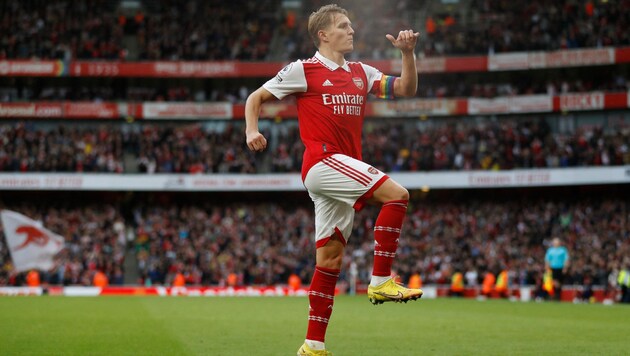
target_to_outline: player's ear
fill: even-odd
[[[319,30],[318,33],[317,32],[320,42],[320,43],[329,41],[328,40],[328,35],[326,31],[324,30]]]

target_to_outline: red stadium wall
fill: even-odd
[[[206,62],[178,61],[127,62],[113,61],[72,61],[66,62],[58,60],[2,60],[0,64],[0,76],[22,76],[53,77],[62,76],[85,77],[148,77],[173,78],[194,77],[198,78],[219,77],[272,77],[287,63],[281,62],[210,61]],[[630,62],[630,47],[605,47],[544,52],[513,52],[488,56],[450,57],[437,57],[421,58],[416,61],[419,73],[442,73],[500,71],[574,67],[620,64]],[[386,73],[399,73],[401,64],[399,60],[366,60],[362,62],[375,66]]]

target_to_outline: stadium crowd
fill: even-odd
[[[270,0],[225,2],[220,0],[208,1],[183,1],[161,0],[155,6],[159,11],[145,14],[144,22],[137,33],[137,39],[140,50],[140,60],[224,60],[228,59],[239,60],[263,60],[267,58],[273,35],[273,30],[277,25],[278,1]]]
[[[498,0],[473,0],[470,7],[477,10],[475,26],[458,27],[443,26],[434,43],[444,42],[445,53],[454,54],[479,53],[497,53],[501,52],[570,49],[576,48],[630,45],[630,35],[627,30],[630,10],[630,0],[612,1],[591,1],[577,2],[569,0],[558,1],[540,0],[525,4]],[[458,38],[461,30],[466,34],[464,38]],[[434,49],[439,47],[434,45]]]
[[[524,76],[513,76],[507,81],[494,82],[492,77],[486,77],[484,81],[476,80],[466,80],[462,77],[441,77],[421,75],[417,95],[421,98],[486,98],[509,97],[519,95],[531,95],[538,94],[557,95],[573,93],[602,92],[622,92],[630,89],[630,83],[625,76],[617,73],[612,75],[608,72],[597,76],[595,80],[576,79],[572,80],[566,77],[561,79],[531,79],[531,72]]]
[[[124,14],[117,1],[104,0],[76,3],[65,0],[46,1],[42,0],[19,1],[11,0],[0,3],[2,18],[0,25],[0,59],[117,59],[124,60],[129,58],[129,47],[137,51],[137,58],[141,60],[264,60],[268,54],[278,11],[278,2],[270,0],[260,1],[237,1],[228,3],[221,1],[177,1],[163,0],[155,2],[144,2],[144,10],[140,7],[133,16]],[[131,35],[134,42],[132,46],[126,46],[125,35]]]
[[[142,125],[140,130],[129,133],[124,141],[128,152],[135,152],[138,171],[144,173],[257,173],[257,166],[256,155],[247,150],[243,143],[243,131],[241,126],[228,124],[223,127],[216,127],[204,128],[200,125],[165,127],[146,125]]]
[[[622,165],[630,163],[630,152],[628,152],[630,132],[625,125],[621,125],[618,130],[604,130],[600,127],[581,127],[569,133],[553,132],[546,120],[535,120],[521,121],[488,121],[481,123],[473,123],[454,121],[447,125],[425,128],[410,129],[401,125],[369,125],[365,135],[365,156],[370,157],[373,165],[387,172],[394,171],[474,170],[501,170],[521,168],[560,168],[565,167]]]
[[[65,125],[60,125],[48,130],[37,128],[33,122],[19,122],[12,125],[0,125],[0,171],[29,172],[35,171],[48,172],[97,172],[122,173],[124,169],[122,160],[123,148],[123,142],[122,131],[109,127],[103,126],[99,127],[91,126],[82,128]]]
[[[171,285],[176,274],[182,273],[188,285],[268,285],[285,283],[290,275],[296,273],[305,284],[310,280],[314,257],[312,208],[303,196],[281,202],[275,200],[253,203],[214,199],[210,194],[205,202],[174,204],[136,203],[124,220],[115,204],[91,205],[75,208],[45,208],[23,205],[15,209],[42,221],[46,227],[63,235],[67,244],[55,267],[42,278],[49,283],[89,285],[96,270],[104,271],[112,284],[121,284],[125,247],[133,246],[137,264],[138,282],[147,285]],[[466,285],[477,287],[486,271],[508,270],[511,286],[539,284],[544,267],[544,252],[553,237],[562,238],[570,252],[571,261],[565,284],[581,286],[586,283],[606,287],[615,284],[608,278],[618,270],[624,258],[630,255],[630,208],[625,197],[582,197],[498,199],[490,191],[482,196],[445,200],[416,197],[412,199],[397,255],[395,269],[405,282],[413,273],[419,273],[425,283],[448,284],[453,271],[466,271]],[[356,263],[360,283],[370,280],[373,246],[374,207],[368,207],[357,214],[340,281],[348,283],[350,264]],[[5,243],[0,250],[0,285],[19,285],[23,276],[13,272]]]
[[[126,86],[122,88],[109,84],[88,84],[80,86],[74,85],[50,85],[49,81],[41,82],[31,79],[25,81],[15,78],[5,78],[0,85],[0,102],[33,101],[51,101],[108,102],[120,101],[133,102],[219,102],[244,103],[251,89],[244,85],[235,84],[233,88],[214,88],[207,90],[203,88],[192,88],[186,85],[172,84],[167,81],[155,86]]]
[[[119,23],[113,8],[114,2],[107,0],[98,0],[83,2],[74,2],[66,0],[9,0],[0,2],[0,59],[60,59],[64,60],[77,59],[107,59],[111,60],[122,59],[126,57],[127,51],[123,42],[123,28]]]
[[[227,88],[195,88],[185,85],[166,82],[156,87],[140,86],[132,86],[119,90],[111,86],[93,85],[79,87],[63,86],[50,86],[44,83],[25,83],[17,81],[13,78],[0,85],[0,102],[29,101],[62,101],[66,100],[79,101],[116,101],[139,102],[149,101],[162,102],[227,102],[244,104],[247,97],[253,89],[235,82]],[[417,98],[491,98],[538,94],[556,95],[572,93],[601,92],[622,92],[630,89],[630,82],[623,73],[602,72],[598,74],[591,73],[596,77],[592,80],[564,78],[562,80],[544,79],[532,79],[530,75],[512,76],[509,81],[494,82],[492,77],[487,77],[484,82],[459,78],[423,75],[418,87]]]
[[[269,149],[261,153],[252,153],[244,146],[242,122],[228,123],[222,122],[183,124],[138,124],[56,126],[31,121],[0,125],[0,171],[27,172],[39,171],[50,172],[169,173],[261,173],[300,172],[304,148],[299,140],[299,131],[294,121],[278,123],[267,122],[262,128],[270,143]],[[630,164],[630,129],[623,121],[610,127],[592,126],[581,126],[567,132],[560,132],[549,125],[553,119],[512,117],[495,120],[458,120],[452,119],[421,121],[403,120],[369,120],[364,131],[364,154],[372,165],[386,172],[411,171],[478,170],[507,170],[521,168],[555,168],[589,166],[614,166]]]
[[[372,1],[368,4],[357,0],[346,0],[338,3],[350,10],[356,36],[352,58],[375,59],[398,58],[398,54],[384,37],[385,33],[395,33],[404,28],[413,28],[422,32],[420,54],[427,56],[470,55],[490,55],[496,53],[519,51],[549,51],[563,49],[630,45],[630,36],[627,30],[630,11],[629,0],[576,2],[569,0],[556,1],[542,0],[525,3],[496,0],[472,0],[463,12],[461,6],[455,6],[432,13],[429,2],[391,1]],[[289,28],[284,39],[286,58],[311,58],[314,48],[303,25]],[[304,23],[312,8],[316,8],[325,2],[318,0],[312,0],[298,17],[297,23]],[[417,18],[405,17],[404,14],[419,14],[425,14]]]
[[[304,25],[310,12],[327,2],[319,0],[303,1],[300,10],[283,10],[280,1],[182,1],[165,0],[146,2],[133,15],[124,13],[116,1],[104,0],[76,3],[65,0],[9,0],[1,3],[0,40],[0,59],[96,59],[185,60],[256,60],[309,58],[315,52]],[[356,34],[353,58],[374,59],[395,58],[399,54],[391,48],[383,34],[396,32],[402,28],[414,28],[423,32],[421,53],[428,56],[480,54],[484,55],[501,52],[545,50],[630,45],[630,36],[627,30],[630,8],[629,0],[583,2],[538,0],[527,4],[494,0],[472,0],[466,11],[452,8],[432,11],[430,5],[402,0],[394,2],[380,0],[367,3],[357,0],[340,0],[339,4],[349,9]],[[424,14],[417,18],[405,14]],[[279,43],[274,53],[273,43]]]

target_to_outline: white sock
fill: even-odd
[[[392,277],[386,276],[388,277],[382,276],[376,276],[372,275],[371,278],[370,285],[374,287],[376,287],[382,284],[391,278]]]
[[[316,350],[323,350],[325,349],[325,345],[324,342],[320,342],[320,341],[306,339],[305,342],[311,349]]]

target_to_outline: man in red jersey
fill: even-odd
[[[361,138],[367,97],[369,93],[381,98],[413,96],[417,89],[417,74],[414,51],[419,34],[409,30],[400,31],[397,38],[388,34],[387,39],[402,52],[402,69],[400,77],[389,76],[366,64],[346,61],[344,56],[353,50],[353,29],[346,10],[336,5],[326,5],[311,14],[308,23],[308,31],[318,50],[312,58],[291,63],[248,97],[245,110],[246,120],[246,143],[252,151],[263,151],[267,145],[265,137],[259,132],[258,122],[261,105],[271,99],[294,95],[297,100],[298,119],[301,138],[306,148],[302,168],[302,179],[315,206],[316,264],[309,292],[309,315],[306,339],[297,355],[331,355],[325,348],[324,340],[333,305],[335,287],[340,271],[345,246],[352,230],[354,213],[367,203],[382,205],[374,227],[375,243],[373,274],[368,291],[369,300],[374,304],[386,302],[404,302],[421,298],[421,289],[410,289],[397,284],[391,275],[391,268],[396,252],[409,197],[408,191],[384,173],[362,161]]]

